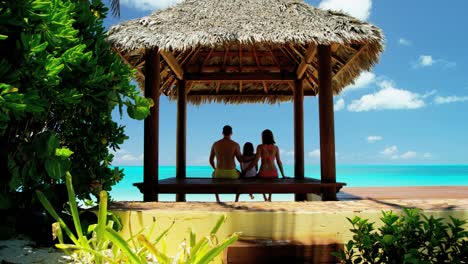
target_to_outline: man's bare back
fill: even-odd
[[[210,162],[211,164],[212,158],[216,157],[216,165],[215,169],[224,170],[230,170],[236,168],[235,160],[234,159],[236,156],[239,161],[241,155],[240,148],[239,144],[232,140],[228,138],[223,138],[213,144],[211,151],[210,158]]]

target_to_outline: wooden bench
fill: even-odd
[[[319,180],[311,178],[297,179],[291,178],[281,179],[261,179],[257,178],[249,179],[235,179],[195,178],[187,178],[183,179],[173,178],[161,180],[151,187],[155,193],[177,193],[200,194],[237,194],[260,193],[282,193],[305,194],[311,193],[321,195],[323,188],[328,188],[335,187],[337,193],[346,183],[324,183]],[[144,183],[133,183],[142,193],[146,189]]]

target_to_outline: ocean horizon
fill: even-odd
[[[468,186],[468,165],[425,165],[414,164],[410,165],[337,165],[337,181],[347,183],[347,187],[370,187],[425,186]],[[142,201],[142,195],[137,188],[132,185],[134,183],[143,181],[143,166],[115,166],[124,170],[125,176],[118,184],[114,186],[110,194],[113,200],[120,201]],[[212,172],[211,166],[187,166],[187,177],[210,177]],[[159,179],[165,179],[175,176],[175,166],[159,166]],[[187,194],[187,201],[215,201],[214,195],[210,194]],[[305,176],[320,179],[320,165],[305,165]],[[293,201],[295,197],[291,194],[273,194],[273,201]],[[174,201],[176,196],[172,194],[159,194],[159,201]],[[284,168],[286,176],[293,176],[294,169],[294,165],[285,165]],[[233,201],[235,196],[230,194],[220,195],[222,201]],[[248,195],[241,195],[241,201],[251,201]],[[260,194],[255,196],[254,201],[262,201]]]

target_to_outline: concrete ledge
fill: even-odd
[[[383,210],[388,211],[401,212],[403,207],[422,208],[425,214],[448,219],[451,216],[462,219],[468,219],[468,199],[447,199],[425,200],[363,200],[328,202],[273,202],[269,203],[261,202],[231,203],[164,203],[119,202],[111,204],[110,209],[121,217],[125,228],[121,233],[127,238],[156,221],[159,233],[175,220],[175,224],[167,237],[169,253],[173,254],[178,245],[188,238],[187,230],[194,229],[198,238],[207,235],[220,215],[227,214],[227,220],[218,233],[221,239],[235,232],[242,232],[241,239],[270,240],[289,241],[305,245],[321,244],[324,240],[337,244],[342,244],[351,239],[352,234],[349,230],[351,226],[346,219],[357,215],[378,223]],[[158,234],[153,234],[154,238]]]

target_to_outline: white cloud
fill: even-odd
[[[132,154],[126,154],[118,158],[118,160],[125,161],[134,161],[143,160],[141,159],[140,158],[140,157],[133,156]]]
[[[413,151],[408,151],[404,153],[405,154],[400,155],[400,158],[405,159],[412,159],[416,157],[417,157],[417,153]]]
[[[382,89],[375,93],[362,96],[359,100],[353,100],[348,106],[348,111],[358,112],[374,110],[397,109],[415,109],[420,108],[426,106],[422,96],[416,93],[406,90],[396,88],[392,82],[388,81],[382,81],[378,84]]]
[[[294,156],[294,150],[290,150],[288,151],[287,151],[284,153],[288,156]]]
[[[320,157],[320,149],[316,149],[308,153],[308,155],[309,157],[318,158]]]
[[[407,46],[411,46],[412,44],[413,43],[409,40],[404,38],[400,38],[398,42],[400,45]]]
[[[369,136],[368,135],[367,140],[369,143],[374,143],[374,142],[382,140],[384,138],[381,136]]]
[[[157,9],[164,8],[171,6],[179,2],[181,2],[181,0],[120,0],[121,4],[130,7],[146,11],[153,11]]]
[[[366,71],[363,71],[354,82],[353,84],[346,86],[344,91],[356,90],[359,89],[368,87],[371,84],[375,82],[376,77],[374,73]]]
[[[459,102],[463,102],[468,101],[468,96],[448,96],[444,97],[442,96],[436,96],[434,100],[435,103],[438,104],[445,104]]]
[[[432,154],[428,152],[427,152],[423,154],[423,158],[430,159],[428,158],[432,158]]]
[[[456,62],[450,61],[443,59],[436,59],[434,58],[430,55],[420,55],[417,61],[418,62],[413,63],[413,67],[416,68],[428,67],[437,64],[443,67],[443,69],[447,69],[455,67],[457,65]]]
[[[345,107],[345,102],[343,98],[341,98],[337,100],[334,105],[334,111],[339,111],[344,109]]]
[[[350,15],[362,20],[366,20],[369,18],[372,5],[372,0],[352,0],[354,1],[346,0],[324,0],[319,4],[319,8],[334,10],[341,11],[349,14]]]
[[[431,66],[435,63],[435,61],[432,56],[428,55],[421,55],[418,60],[418,66],[422,67],[426,67]]]
[[[395,155],[398,151],[398,150],[397,146],[393,145],[393,146],[385,148],[381,153],[382,154],[387,156],[391,156]]]

